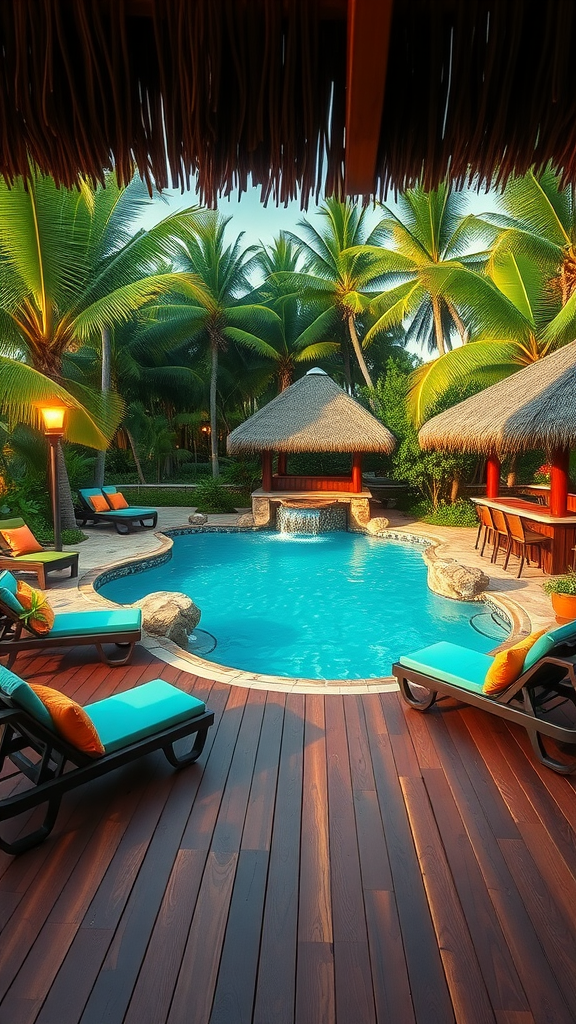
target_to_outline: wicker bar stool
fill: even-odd
[[[475,507],[479,522],[475,546],[477,550],[482,536],[482,530],[484,530],[480,553],[483,556],[487,540],[491,543],[495,535],[495,529],[490,508],[484,505],[476,505]]]
[[[536,548],[538,560],[537,564],[541,569],[541,549],[543,545],[549,542],[549,538],[526,528],[520,516],[507,513],[505,517],[509,532],[509,540],[504,565],[504,569],[508,567],[509,558],[515,545],[518,549],[518,555],[520,562],[517,577],[520,577],[525,560],[530,565],[528,554],[530,548]]]
[[[494,537],[493,550],[491,562],[496,563],[501,546],[508,552],[510,536],[506,520],[504,513],[497,509],[492,508],[491,513],[494,526]]]

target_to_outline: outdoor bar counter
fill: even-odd
[[[510,497],[504,499],[483,497],[470,499],[476,504],[483,505],[520,516],[533,531],[551,538],[551,544],[542,547],[542,565],[544,572],[554,575],[562,573],[572,566],[574,553],[573,549],[576,544],[576,514],[564,516],[552,516],[547,507],[520,498]]]

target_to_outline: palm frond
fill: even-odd
[[[478,342],[458,348],[418,368],[411,374],[407,398],[409,415],[416,426],[421,426],[436,407],[440,398],[455,384],[465,384],[470,381],[479,382],[485,387],[504,378],[525,364],[524,354],[520,347],[510,342]]]

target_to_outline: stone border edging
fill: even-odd
[[[173,641],[143,633],[141,644],[158,659],[184,671],[220,682],[241,687],[286,692],[319,693],[361,693],[398,691],[399,687],[393,676],[370,679],[342,680],[318,680],[250,673],[211,662],[178,647]],[[173,544],[172,537],[204,532],[261,532],[255,527],[184,526],[154,533],[160,542],[158,549],[147,555],[136,555],[110,566],[99,566],[82,576],[77,588],[88,603],[113,608],[119,605],[99,595],[95,583],[105,576],[102,584],[112,579],[132,574],[131,566],[149,567],[169,561]],[[511,622],[511,633],[505,642],[506,645],[530,632],[530,619],[524,609],[511,599],[500,594],[486,592],[478,597],[478,602],[493,606]],[[395,528],[370,535],[422,546],[433,546],[435,554],[447,544],[444,540],[426,531],[419,533],[405,533]]]

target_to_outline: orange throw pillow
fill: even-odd
[[[55,614],[47,599],[46,595],[41,591],[34,588],[22,580],[18,580],[17,584],[16,597],[25,611],[19,616],[26,627],[36,634],[41,636],[48,634],[54,624]]]
[[[101,742],[96,729],[90,718],[81,706],[60,692],[50,687],[36,684],[30,684],[32,689],[50,713],[56,729],[60,736],[73,746],[85,753],[95,756],[104,754],[105,750]]]
[[[530,649],[547,630],[543,629],[524,638],[516,644],[509,648],[496,654],[486,676],[483,686],[482,692],[488,695],[495,695],[505,689],[521,675],[526,655]]]
[[[1,532],[3,537],[10,549],[12,556],[18,556],[43,551],[42,545],[36,539],[28,526],[24,525],[23,526],[9,529],[3,529]]]
[[[92,507],[94,511],[99,512],[105,512],[110,511],[110,507],[106,499],[103,495],[88,495],[88,500]]]
[[[129,507],[128,503],[122,493],[118,492],[114,493],[108,493],[107,491],[106,496],[108,501],[111,508],[115,510],[121,509]]]

